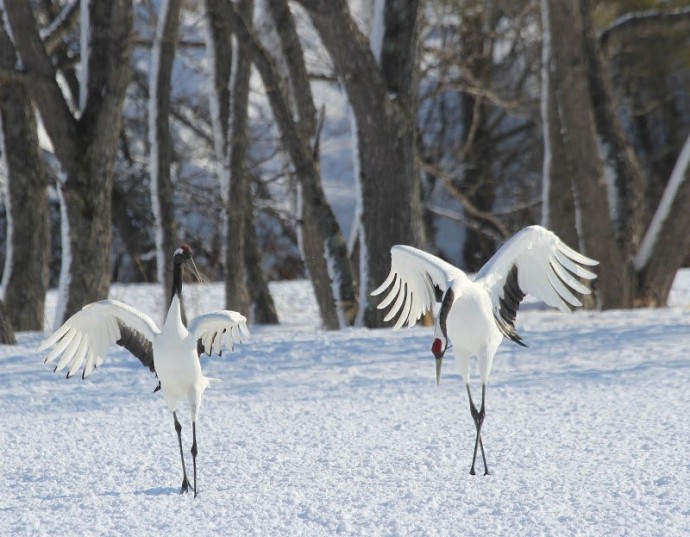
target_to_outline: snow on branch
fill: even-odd
[[[600,44],[605,48],[608,46],[611,39],[623,32],[639,29],[647,30],[658,29],[667,32],[671,29],[669,25],[674,24],[690,26],[690,7],[666,11],[654,10],[648,10],[628,13],[618,18],[611,24],[602,30],[600,34]]]
[[[633,262],[635,269],[639,271],[647,265],[651,257],[663,226],[670,213],[673,204],[680,189],[684,182],[690,180],[690,134],[686,140],[677,160],[668,183],[665,189],[660,202]]]

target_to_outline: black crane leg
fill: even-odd
[[[470,475],[475,475],[475,464],[477,453],[477,448],[480,448],[484,465],[485,471],[484,475],[490,475],[487,464],[483,444],[481,437],[481,429],[485,415],[485,385],[482,383],[482,400],[480,409],[478,410],[473,402],[469,386],[467,383],[466,386],[470,404],[470,409],[475,425],[477,431],[475,441],[472,463],[470,471]]]
[[[180,494],[189,492],[190,484],[186,472],[186,470],[183,452],[181,434],[181,425],[178,420],[175,411],[173,411],[175,429],[177,433],[180,452],[183,472],[183,480],[182,485],[180,490]]]
[[[198,451],[197,447],[196,434],[196,426],[195,422],[192,422],[193,437],[193,441],[192,445],[191,452],[193,459],[193,468],[194,490],[194,496],[196,499],[197,493],[197,471],[196,458]]]

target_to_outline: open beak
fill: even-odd
[[[190,266],[191,266],[193,274],[197,278],[198,282],[203,282],[203,280],[200,275],[195,263],[192,257],[189,257]]]

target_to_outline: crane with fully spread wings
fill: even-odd
[[[384,321],[396,319],[395,328],[414,325],[423,314],[440,304],[435,323],[435,338],[431,348],[436,360],[436,377],[439,382],[442,360],[450,341],[465,385],[476,430],[475,445],[470,473],[474,476],[477,447],[481,449],[485,472],[489,474],[481,434],[481,429],[485,414],[485,396],[486,386],[496,352],[504,337],[525,346],[515,327],[517,311],[526,294],[531,294],[553,307],[566,312],[583,305],[577,295],[590,294],[590,289],[582,281],[592,280],[597,276],[587,268],[599,264],[567,246],[552,232],[540,226],[530,226],[520,231],[502,246],[472,279],[461,270],[437,257],[409,246],[397,245],[391,249],[391,270],[386,280],[371,295],[388,293],[378,306],[382,309],[391,306]],[[481,404],[478,411],[473,401],[470,389],[470,359],[476,356],[482,390]]]
[[[188,263],[196,276],[200,279],[189,245],[183,245],[175,251],[173,258],[173,282],[170,306],[162,329],[146,314],[124,303],[114,300],[105,300],[89,304],[72,316],[40,345],[39,352],[51,349],[45,360],[46,364],[58,359],[55,371],[67,370],[67,379],[82,369],[82,378],[86,378],[103,362],[110,347],[117,344],[127,349],[158,377],[164,400],[173,414],[182,459],[183,481],[180,493],[188,492],[190,486],[197,495],[196,457],[197,453],[196,426],[203,394],[211,379],[202,374],[199,353],[221,353],[224,346],[231,349],[249,335],[245,317],[237,312],[228,310],[211,312],[195,316],[186,328],[181,318],[182,267]],[[175,413],[178,401],[188,401],[191,412],[193,439],[192,448],[194,483],[192,488],[187,476],[182,447],[181,426]]]

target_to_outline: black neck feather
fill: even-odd
[[[182,262],[174,259],[173,266],[173,276],[172,283],[171,302],[174,297],[177,293],[177,297],[181,298],[182,284]]]

